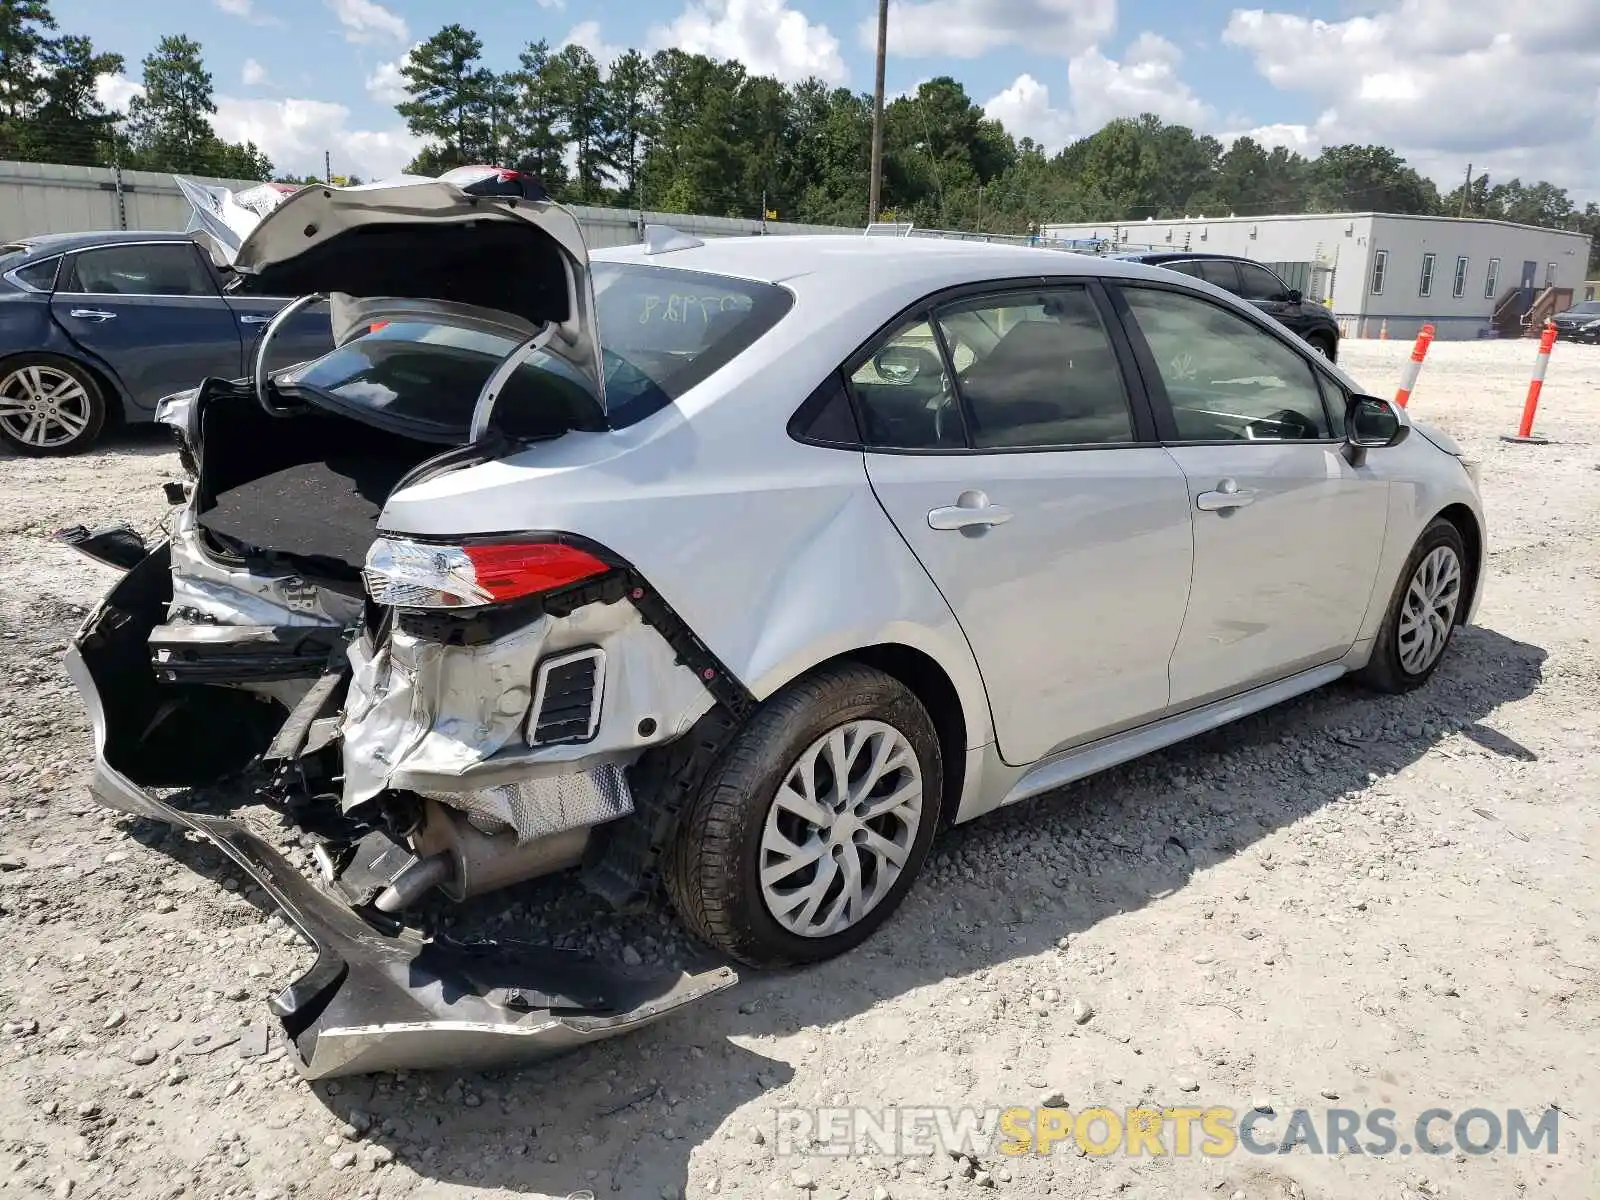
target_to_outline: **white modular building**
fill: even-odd
[[[1117,223],[1041,225],[1041,242],[1101,243],[1109,250],[1185,251],[1243,256],[1273,267],[1293,286],[1331,306],[1347,337],[1413,337],[1425,323],[1433,325],[1440,340],[1518,335],[1581,297],[1590,254],[1590,238],[1583,234],[1492,220],[1363,213],[1204,217]]]

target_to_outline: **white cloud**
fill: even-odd
[[[411,55],[422,43],[416,43],[403,55],[392,61],[380,63],[365,81],[365,91],[376,101],[389,105],[396,105],[409,98],[405,78],[402,73]]]
[[[119,73],[101,75],[96,78],[95,87],[96,98],[105,109],[126,114],[132,97],[143,94],[143,85]]]
[[[1115,29],[1117,0],[891,0],[887,50],[892,56],[974,58],[1008,45],[1070,56],[1109,36]],[[858,32],[862,47],[875,51],[877,35],[876,14],[861,23]]]
[[[849,73],[840,54],[839,41],[824,24],[813,23],[805,14],[789,6],[787,0],[693,0],[669,26],[652,28],[649,38],[652,48],[675,48],[720,59],[739,59],[752,73],[770,75],[790,83],[813,75],[834,84],[845,82]]]
[[[244,99],[219,95],[212,123],[218,137],[235,142],[253,141],[272,161],[277,172],[322,175],[325,150],[331,155],[334,173],[344,175],[355,174],[367,179],[397,175],[422,147],[422,140],[407,132],[402,124],[379,130],[351,128],[351,110],[343,104],[310,99]]]
[[[346,40],[358,44],[389,40],[403,42],[410,38],[408,25],[402,17],[372,0],[326,0],[343,27]]]
[[[1381,0],[1368,15],[1340,21],[1315,20],[1284,11],[1234,10],[1223,35],[1226,42],[1249,53],[1262,75],[1278,89],[1306,93],[1321,109],[1307,134],[1314,144],[1373,143],[1389,145],[1446,188],[1455,186],[1468,161],[1497,177],[1545,178],[1591,197],[1600,192],[1600,7],[1594,0],[1546,0],[1525,10],[1507,8],[1502,0]]]
[[[268,75],[264,66],[253,58],[247,58],[242,65],[241,76],[241,81],[244,87],[253,87],[262,85],[267,81]]]
[[[582,22],[571,29],[557,47],[558,50],[570,45],[577,45],[588,51],[597,61],[603,72],[622,54],[626,51],[626,47],[610,44],[604,41],[599,22],[591,20]]]
[[[256,25],[279,25],[283,23],[276,17],[257,12],[254,5],[254,0],[213,0],[214,6],[223,13]]]
[[[985,104],[985,114],[1002,122],[1012,134],[1030,137],[1053,151],[1074,138],[1090,134],[1112,119],[1153,113],[1172,123],[1204,128],[1216,115],[1177,74],[1183,55],[1174,44],[1148,31],[1133,40],[1121,61],[1110,59],[1092,45],[1068,61],[1065,107],[1053,107],[1049,85],[1026,73]]]
[[[537,0],[539,7],[547,9],[564,10],[566,7],[566,0]]]
[[[218,137],[235,142],[253,141],[271,160],[277,173],[322,176],[325,151],[331,154],[334,172],[344,175],[356,174],[368,180],[398,174],[424,144],[400,124],[384,129],[352,128],[350,109],[342,104],[310,99],[249,99],[217,94],[212,126]],[[107,108],[125,112],[129,100],[143,91],[140,84],[122,75],[101,75],[96,82],[96,95]]]

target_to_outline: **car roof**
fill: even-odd
[[[46,234],[13,239],[3,245],[21,247],[32,257],[41,257],[100,246],[144,242],[166,242],[189,239],[187,234],[173,231],[131,231],[121,230]]]
[[[1111,257],[1129,261],[1152,263],[1179,260],[1216,260],[1254,263],[1255,261],[1242,256],[1209,252],[1185,251],[1127,251],[1117,253]]]
[[[744,237],[708,238],[698,244],[651,254],[643,243],[593,251],[593,261],[638,264],[705,272],[777,284],[806,279],[808,283],[826,282],[851,291],[913,288],[926,292],[983,281],[1064,275],[1160,279],[1167,276],[1141,264],[1071,251],[935,238],[896,238],[838,235],[760,235]]]

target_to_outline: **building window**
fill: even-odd
[[[1423,255],[1421,273],[1419,285],[1419,297],[1430,297],[1432,288],[1437,254],[1429,252]]]
[[[1468,273],[1469,259],[1464,256],[1457,256],[1452,294],[1454,298],[1460,298],[1464,295]]]
[[[1383,292],[1386,274],[1388,252],[1384,250],[1379,250],[1375,252],[1371,282],[1371,294],[1380,296]]]
[[[1545,276],[1545,287],[1554,287],[1556,279],[1557,264],[1552,262],[1547,264]]]
[[[1484,293],[1485,298],[1493,299],[1497,290],[1498,276],[1501,260],[1497,258],[1491,258],[1488,265]]]

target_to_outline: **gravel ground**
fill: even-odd
[[[1482,459],[1492,548],[1486,604],[1429,687],[1396,700],[1336,687],[945,837],[903,913],[860,953],[806,972],[760,976],[644,1033],[529,1070],[481,1075],[388,1075],[310,1086],[295,1078],[267,1018],[264,999],[309,963],[306,951],[204,844],[99,810],[86,795],[86,724],[58,661],[65,640],[110,574],[44,539],[57,526],[125,518],[154,528],[175,463],[159,435],[128,433],[89,456],[52,463],[0,457],[0,1099],[0,1195],[155,1197],[448,1197],[592,1193],[658,1200],[711,1195],[902,1200],[988,1190],[1017,1197],[1456,1198],[1600,1196],[1595,1119],[1600,1116],[1600,786],[1597,782],[1600,460],[1600,349],[1558,346],[1539,423],[1551,446],[1509,446],[1532,358],[1532,343],[1436,344],[1412,404]],[[778,1156],[775,1115],[782,1107],[1036,1104],[1052,1093],[1071,1106],[1392,1107],[1405,1124],[1426,1108],[1562,1110],[1558,1154],[1130,1157],[1056,1154],[1013,1158]],[[513,893],[512,925],[547,927],[649,962],[682,950],[664,913],[617,921],[555,883]],[[1395,386],[1408,345],[1348,343],[1345,361],[1374,390]]]

